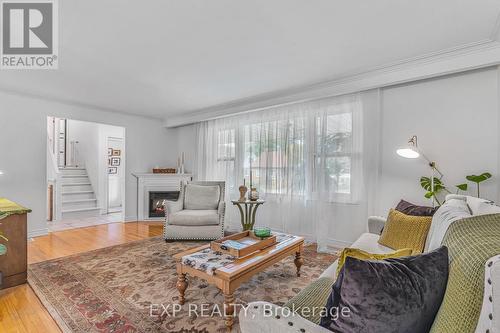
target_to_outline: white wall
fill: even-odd
[[[410,136],[417,135],[419,146],[430,159],[436,161],[438,168],[445,174],[444,181],[450,187],[465,181],[465,176],[489,171],[494,177],[481,185],[481,196],[495,201],[499,201],[499,116],[498,70],[494,68],[465,73],[457,75],[384,89],[382,93],[382,121],[380,194],[377,214],[386,215],[390,207],[394,207],[401,198],[420,204],[431,203],[423,197],[424,191],[419,184],[420,175],[430,176],[430,169],[423,159],[412,160],[399,157],[395,152],[398,147],[404,146]],[[470,194],[475,194],[475,186],[469,183]]]
[[[155,165],[175,165],[175,157],[177,153],[177,149],[173,143],[176,138],[176,130],[166,130],[159,120],[121,114],[40,99],[0,92],[0,169],[6,173],[0,176],[0,197],[6,197],[30,208],[34,211],[28,216],[28,229],[30,236],[47,233],[46,216],[46,117],[49,116],[97,122],[126,127],[126,148],[127,152],[126,175],[126,218],[131,220],[136,218],[136,180],[130,173],[149,171]]]
[[[181,151],[185,153],[185,169],[186,173],[195,173],[195,163],[197,142],[196,131],[196,125],[189,125],[185,126],[176,128],[176,144],[180,155]]]

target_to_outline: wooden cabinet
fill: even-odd
[[[26,283],[27,279],[27,212],[17,212],[0,219],[0,229],[9,241],[7,242],[2,241],[7,247],[7,253],[0,257],[0,271],[2,274],[2,279],[0,289],[4,289],[21,284]],[[0,204],[0,214],[6,212],[1,210],[1,201]]]

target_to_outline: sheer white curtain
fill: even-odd
[[[252,186],[257,188],[266,203],[259,209],[256,225],[265,225],[277,230],[303,235],[318,242],[319,248],[323,250],[329,245],[339,245],[339,241],[348,242],[364,231],[367,216],[371,211],[378,172],[379,114],[378,90],[362,93],[287,105],[225,118],[202,122],[197,125],[198,144],[196,177],[202,180],[226,180],[228,200],[239,197],[238,188],[245,181],[248,187],[252,176]],[[228,222],[231,228],[237,229],[239,221],[237,210],[228,205]]]

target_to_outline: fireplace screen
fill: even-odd
[[[149,192],[149,217],[165,217],[165,201],[169,200],[170,201],[174,201],[178,200],[180,192],[178,191],[165,191],[161,192]]]

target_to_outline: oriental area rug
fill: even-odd
[[[223,296],[217,288],[197,278],[188,277],[189,285],[186,291],[186,304],[179,309],[178,302],[176,264],[172,256],[189,248],[202,245],[200,242],[183,242],[167,243],[160,237],[146,239],[29,265],[28,282],[64,333],[69,332],[168,332],[199,333],[226,332],[223,319],[217,315],[217,308],[223,305]],[[265,301],[280,305],[285,303],[311,282],[317,279],[324,270],[336,259],[335,255],[318,253],[314,244],[304,247],[304,264],[301,269],[301,277],[296,276],[296,270],[292,256],[269,268],[238,288],[235,293],[236,303],[244,305],[253,301]],[[232,332],[239,332],[238,320],[236,316]],[[188,311],[189,303],[199,308],[194,311]]]

